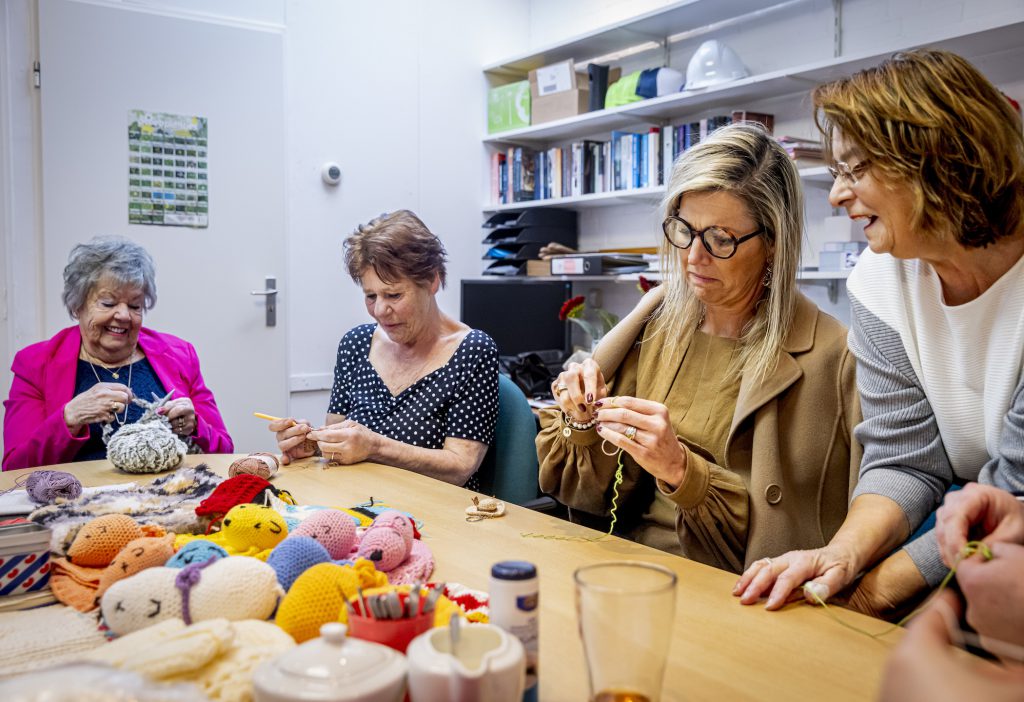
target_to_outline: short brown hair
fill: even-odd
[[[398,210],[381,216],[359,226],[344,242],[344,260],[350,276],[359,285],[363,274],[370,267],[384,283],[393,283],[403,279],[408,279],[421,286],[428,286],[434,279],[435,275],[439,276],[442,287],[446,284],[446,252],[441,242],[414,213],[408,210]]]
[[[931,232],[948,223],[959,242],[966,247],[984,247],[1017,231],[1024,218],[1024,141],[1020,116],[1013,110],[1008,99],[963,57],[944,51],[917,50],[899,53],[877,66],[816,88],[813,92],[816,125],[826,138],[830,159],[832,135],[836,129],[848,140],[862,149],[873,167],[895,181],[907,184],[914,193],[913,224]]]

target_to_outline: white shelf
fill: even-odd
[[[508,211],[518,211],[543,207],[558,207],[577,210],[620,205],[630,202],[659,202],[666,192],[664,186],[653,186],[648,188],[588,194],[580,196],[535,200],[504,204],[489,204],[482,207],[483,213],[490,213]],[[832,177],[824,166],[800,169],[799,173],[802,179],[816,185],[831,187]]]
[[[659,43],[669,36],[717,22],[765,9],[765,0],[680,0],[670,5],[654,10],[627,21],[594,30],[526,54],[515,56],[485,67],[483,71],[494,75],[524,78],[530,70],[568,59],[582,61],[633,48],[644,43]]]
[[[492,281],[496,282],[512,280],[519,281],[553,281],[576,282],[601,282],[614,283],[637,282],[642,274],[648,280],[661,280],[661,274],[657,270],[641,273],[632,273],[617,275],[572,275],[550,276],[484,276],[473,280],[482,281]],[[839,281],[848,279],[851,270],[836,271],[800,270],[797,274],[797,281]]]
[[[815,85],[833,80],[875,65],[893,52],[885,51],[828,59],[799,66],[752,76],[733,82],[693,91],[686,91],[545,123],[490,135],[483,141],[488,144],[533,144],[551,142],[647,124],[661,124],[674,117],[698,111],[708,106],[729,104],[737,108],[758,100],[805,92]],[[1024,21],[1005,26],[941,39],[927,43],[929,47],[946,49],[971,59],[1006,53],[1000,60],[1001,66],[1024,65]],[[1002,76],[990,75],[993,80],[999,81]]]
[[[516,211],[541,207],[559,207],[576,210],[619,205],[629,202],[658,202],[664,194],[665,190],[664,186],[654,186],[646,188],[587,194],[580,196],[544,199],[504,204],[496,204],[486,205],[482,208],[484,212]]]

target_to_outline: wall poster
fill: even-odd
[[[128,120],[129,160],[129,223],[208,228],[208,165],[207,118],[129,109]]]

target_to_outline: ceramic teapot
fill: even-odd
[[[406,662],[404,656],[384,645],[348,638],[346,626],[340,623],[326,623],[321,628],[321,637],[304,643],[274,659],[265,662],[257,668],[253,677],[255,702],[401,702],[404,696],[406,679]]]
[[[524,687],[526,666],[524,649],[518,638],[491,624],[461,624],[457,617],[453,617],[451,626],[433,629],[420,635],[411,642],[407,651],[409,670],[409,692],[412,702],[433,702],[439,700],[454,702],[517,702],[521,699]]]

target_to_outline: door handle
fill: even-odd
[[[263,296],[265,299],[266,315],[266,327],[276,327],[276,297],[279,291],[276,287],[276,277],[267,276],[265,280],[265,291],[254,290],[249,293],[255,296]]]

